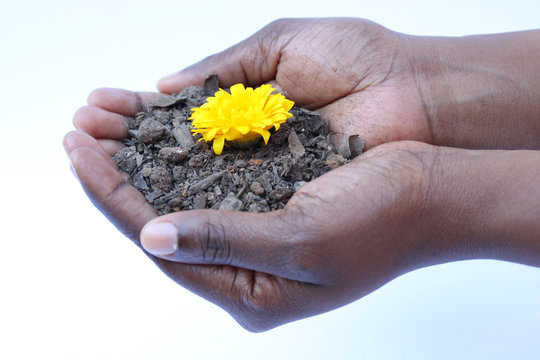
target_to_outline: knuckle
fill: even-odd
[[[196,238],[200,239],[198,241],[201,257],[206,262],[211,263],[230,264],[232,256],[231,252],[232,252],[231,244],[228,237],[226,226],[219,222],[205,221],[197,227],[197,233]]]
[[[326,270],[325,264],[328,252],[326,247],[328,242],[322,241],[326,236],[325,229],[320,226],[316,216],[310,211],[305,211],[306,207],[293,205],[283,214],[283,219],[284,223],[289,223],[283,229],[295,229],[285,234],[288,244],[289,251],[284,255],[286,260],[284,262],[287,272],[293,275],[296,279],[312,283],[316,283],[321,280],[321,276]]]

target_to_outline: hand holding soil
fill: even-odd
[[[282,209],[261,214],[226,210],[195,210],[175,212],[158,218],[154,209],[140,191],[130,184],[128,174],[119,170],[111,157],[123,148],[130,131],[126,118],[146,110],[158,95],[103,88],[90,94],[87,106],[78,111],[73,122],[78,130],[67,135],[64,143],[77,176],[93,203],[125,234],[148,252],[152,260],[174,281],[224,308],[243,326],[252,331],[262,331],[287,322],[324,312],[358,299],[400,275],[417,268],[461,259],[492,258],[540,266],[539,190],[540,156],[539,151],[468,150],[436,146],[441,145],[469,148],[540,148],[539,66],[534,54],[539,54],[539,31],[458,39],[413,37],[395,33],[369,22],[356,19],[279,20],[235,46],[159,82],[160,92],[177,93],[192,85],[201,86],[207,74],[218,74],[223,88],[240,82],[248,86],[270,83],[299,106],[318,111],[327,119],[337,147],[352,135],[360,135],[370,151],[300,187]]]

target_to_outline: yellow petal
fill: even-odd
[[[205,141],[207,141],[207,142],[213,139],[217,133],[220,129],[218,128],[213,128],[207,132],[204,136]]]
[[[236,128],[240,133],[244,135],[248,133],[250,131],[250,127],[248,126],[236,126]]]
[[[254,129],[251,131],[253,131],[261,135],[262,136],[265,143],[266,144],[267,144],[270,136],[271,135],[269,131],[262,129]]]
[[[232,97],[236,96],[241,95],[245,92],[245,88],[243,84],[236,84],[232,86],[231,87],[230,89]]]
[[[213,149],[216,154],[219,155],[221,154],[224,146],[224,140],[225,140],[223,135],[216,137],[213,142]]]

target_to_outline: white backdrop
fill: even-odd
[[[71,117],[92,89],[104,86],[153,91],[158,78],[242,40],[269,22],[280,17],[339,16],[365,17],[398,31],[414,34],[453,36],[540,28],[540,1],[401,1],[397,0],[359,1],[213,1],[196,2],[155,0],[31,1],[0,0],[0,28],[1,176],[0,321],[0,359],[343,359],[354,358],[377,359],[533,359],[540,354],[540,269],[493,261],[471,261],[432,267],[404,275],[370,295],[346,307],[261,334],[249,334],[220,309],[172,283],[94,209],[71,174],[61,144],[64,133],[71,129]]]

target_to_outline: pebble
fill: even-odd
[[[152,144],[157,142],[166,136],[168,132],[168,130],[164,125],[157,121],[152,119],[145,119],[141,124],[138,130],[137,136],[139,140],[146,144]]]
[[[188,125],[184,123],[180,123],[178,127],[175,127],[172,131],[173,136],[176,140],[178,142],[178,146],[184,150],[188,150],[192,149],[195,145],[192,134]]]
[[[258,182],[254,182],[250,185],[250,189],[254,194],[258,195],[262,195],[265,191],[262,185]]]
[[[262,159],[250,159],[249,162],[250,165],[255,166],[261,165],[263,161]]]
[[[125,147],[117,152],[113,157],[113,159],[121,170],[129,174],[131,174],[137,166],[137,160],[135,154],[136,154],[135,147]]]
[[[160,150],[158,155],[159,159],[169,162],[174,163],[178,163],[188,157],[189,153],[190,152],[186,150],[182,150],[180,147],[165,147]]]
[[[308,182],[304,181],[298,181],[293,184],[294,189],[295,193],[297,191]]]
[[[203,209],[206,207],[207,199],[207,195],[205,192],[201,192],[197,194],[194,199],[193,204],[194,209]]]
[[[268,194],[271,199],[280,200],[278,201],[288,200],[293,195],[293,191],[290,189],[283,187],[278,187]]]
[[[144,176],[143,171],[139,171],[132,177],[133,184],[137,189],[142,190],[148,190],[149,188],[144,178]]]
[[[173,185],[173,178],[169,171],[164,167],[154,167],[151,171],[149,178],[151,184],[153,188],[156,188],[161,190],[167,192],[171,190]]]
[[[241,200],[237,199],[235,195],[233,193],[229,193],[229,195],[222,200],[220,207],[219,205],[219,210],[229,210],[238,211],[242,210],[243,206],[243,204]]]

